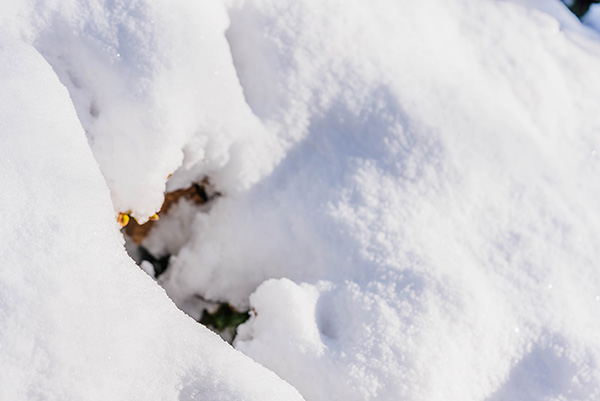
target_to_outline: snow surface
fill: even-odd
[[[53,67],[62,82],[68,89],[95,157],[109,186],[115,209],[122,212],[129,211],[142,222],[159,210],[162,203],[167,177],[179,169],[170,184],[170,190],[188,185],[198,177],[216,174],[215,170],[223,171],[226,178],[244,170],[245,180],[232,182],[224,178],[219,181],[224,189],[233,190],[257,179],[253,169],[244,169],[245,164],[265,164],[248,150],[230,165],[231,156],[237,143],[247,141],[246,137],[255,137],[256,144],[261,143],[259,124],[244,100],[224,34],[228,21],[224,7],[217,2],[206,0],[173,2],[168,0],[141,1],[119,0],[89,0],[75,1],[53,0],[1,0],[0,28],[34,46]],[[267,164],[257,169],[257,173],[271,166]]]
[[[557,16],[546,15],[544,7],[528,8],[514,2],[381,2],[376,6],[360,1],[264,1],[230,2],[231,25],[227,35],[246,99],[257,116],[277,135],[301,138],[275,170],[246,193],[224,197],[209,212],[193,216],[196,230],[188,244],[179,247],[162,284],[184,309],[191,293],[244,306],[248,295],[257,315],[240,330],[235,346],[287,379],[309,400],[487,400],[598,399],[600,395],[599,285],[597,200],[600,196],[598,154],[600,122],[599,46],[595,34],[585,29],[561,6]]]
[[[226,301],[240,308],[252,306],[252,318],[240,328],[234,346],[293,385],[306,400],[450,400],[473,401],[600,400],[600,217],[596,200],[600,198],[600,43],[593,12],[583,25],[557,0],[466,1],[254,0],[135,0],[0,0],[0,32],[28,45],[3,45],[0,167],[3,192],[0,251],[3,266],[20,266],[18,271],[2,269],[0,358],[10,374],[2,377],[0,398],[97,399],[301,399],[293,389],[177,312],[149,277],[127,258],[114,226],[115,213],[129,211],[142,221],[159,209],[164,194],[207,176],[223,196],[202,209],[180,202],[143,244],[157,256],[172,254],[169,270],[158,280],[178,306],[197,319],[207,301]],[[71,103],[55,77],[67,87]]]
[[[153,281],[135,265],[125,252],[114,219],[114,212],[106,185],[94,160],[66,90],[59,82],[54,72],[36,50],[26,45],[3,39],[0,43],[0,172],[0,256],[0,364],[4,373],[0,376],[0,400],[302,400],[301,395],[273,374],[233,349],[215,335],[180,312]]]
[[[600,32],[600,5],[596,4],[595,4],[590,7],[590,9],[583,19],[584,23],[594,29]]]

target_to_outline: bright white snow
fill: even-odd
[[[23,60],[20,68],[4,62],[0,85],[13,85],[0,104],[2,148],[3,221],[0,252],[3,265],[21,267],[1,271],[3,344],[8,365],[15,391],[35,391],[55,398],[92,396],[164,399],[295,399],[294,391],[177,313],[153,283],[127,259],[114,231],[114,212],[131,210],[142,221],[160,208],[163,191],[177,189],[205,176],[225,195],[202,209],[180,202],[143,244],[157,256],[173,253],[168,271],[158,280],[177,304],[195,318],[202,312],[198,297],[253,308],[251,321],[240,327],[234,346],[291,383],[306,400],[456,400],[467,401],[600,400],[600,217],[596,200],[600,198],[600,38],[593,9],[584,26],[557,0],[468,1],[253,0],[25,1],[0,0],[0,25],[5,34],[32,45],[52,67],[71,95],[72,106],[48,67],[30,47],[5,50],[4,59]],[[113,209],[73,113],[73,106],[111,194]],[[22,107],[14,104],[17,94],[27,95]]]
[[[0,28],[34,45],[53,67],[62,82],[68,89],[94,155],[109,186],[115,209],[122,212],[129,211],[142,222],[160,209],[167,177],[180,168],[170,184],[170,190],[187,185],[198,177],[216,174],[215,170],[239,172],[246,163],[261,164],[250,151],[231,161],[236,143],[246,141],[246,137],[260,137],[258,122],[244,101],[224,33],[228,23],[224,7],[217,2],[206,0],[172,2],[168,0],[139,1],[121,0],[114,1],[102,0],[66,1],[60,0],[1,0]],[[232,190],[249,185],[245,182],[221,179],[222,188]],[[249,183],[256,179],[254,169],[243,169]]]
[[[161,290],[126,255],[117,230],[107,187],[93,158],[67,92],[43,58],[31,47],[3,39],[0,43],[0,184],[3,189],[0,193],[0,365],[4,371],[0,378],[0,400],[177,400],[302,400],[296,391],[273,374],[234,350],[216,336],[178,311]]]
[[[185,308],[184,295],[197,293],[243,306],[249,293],[267,278],[286,277],[260,285],[249,301],[258,315],[242,329],[235,346],[293,383],[308,400],[388,400],[487,400],[596,399],[600,393],[599,289],[597,200],[600,195],[598,157],[600,48],[592,32],[569,29],[579,22],[564,11],[560,22],[539,10],[508,2],[385,2],[376,6],[363,2],[306,1],[300,2],[253,1],[230,5],[231,25],[227,34],[247,101],[268,128],[283,137],[292,133],[301,139],[272,173],[245,194],[222,199],[208,213],[195,216],[196,234],[178,251],[163,284]]]

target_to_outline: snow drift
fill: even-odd
[[[199,292],[209,298],[244,305],[248,296],[257,315],[240,330],[235,346],[283,376],[309,400],[490,400],[595,399],[600,395],[599,342],[598,200],[599,65],[597,38],[556,2],[557,16],[519,4],[503,2],[383,2],[375,6],[362,2],[307,1],[301,2],[257,1],[230,4],[231,25],[227,34],[246,99],[257,116],[277,135],[300,138],[275,170],[246,193],[221,199],[208,213],[195,216],[196,230],[188,244],[179,248],[162,283],[186,307],[185,297]]]
[[[3,99],[3,174],[3,200],[2,255],[5,266],[21,266],[22,277],[9,268],[2,271],[4,335],[7,345],[21,332],[26,336],[3,354],[7,361],[19,360],[11,374],[39,393],[19,394],[23,398],[44,394],[80,396],[88,388],[147,398],[258,399],[299,397],[291,388],[225,346],[173,310],[161,292],[126,258],[114,232],[114,211],[129,212],[142,221],[159,209],[164,191],[184,187],[206,175],[224,196],[203,210],[182,204],[159,222],[143,245],[156,256],[174,255],[160,283],[185,312],[199,317],[198,297],[253,309],[253,317],[240,330],[234,346],[291,383],[308,400],[595,400],[600,398],[600,285],[599,256],[600,138],[600,47],[598,33],[580,24],[559,1],[394,1],[322,0],[132,1],[3,1],[0,22],[5,34],[32,45],[53,68],[72,98],[57,94],[57,81],[33,50],[10,50],[4,58],[29,59],[46,73],[19,74],[5,66],[2,85],[17,85]],[[110,192],[113,210],[73,113],[73,105]],[[41,136],[42,129],[68,121],[68,129]],[[51,102],[33,98],[33,89],[47,87]],[[17,94],[28,95],[23,107],[9,108]],[[35,143],[15,134],[16,130],[35,135]],[[32,361],[37,373],[26,372],[23,360]],[[47,180],[50,166],[64,172]],[[81,344],[82,354],[73,356],[71,344]],[[42,320],[22,318],[36,313]]]
[[[5,372],[0,379],[0,398],[4,400],[42,399],[47,400],[179,400],[302,399],[295,390],[177,310],[160,289],[126,255],[116,227],[107,187],[93,158],[67,93],[50,67],[34,49],[22,44],[1,40],[0,45],[0,180],[3,189],[0,193],[0,253],[2,260],[0,272],[0,364]]]
[[[227,16],[223,5],[210,1],[125,1],[88,0],[84,1],[34,0],[15,1],[3,0],[0,20],[3,31],[33,45],[52,66],[62,82],[68,89],[91,148],[111,191],[111,195],[116,211],[130,212],[142,222],[159,210],[168,176],[179,170],[169,185],[169,191],[187,185],[198,177],[216,175],[216,171],[225,171],[225,177],[245,174],[242,180],[220,179],[221,188],[231,190],[246,187],[257,178],[255,174],[270,166],[248,150],[231,161],[237,143],[254,136],[256,143],[262,143],[260,126],[244,100],[224,34],[227,24]],[[243,168],[249,163],[254,168]]]

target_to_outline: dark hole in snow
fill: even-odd
[[[589,10],[592,4],[600,3],[600,0],[563,0],[568,7],[577,17],[581,19]]]
[[[169,254],[160,257],[156,257],[149,252],[145,247],[139,246],[138,250],[140,259],[140,265],[144,260],[152,264],[154,272],[154,277],[157,278],[165,272],[168,266],[171,255]]]
[[[144,241],[155,227],[159,227],[160,221],[150,220],[143,224],[139,224],[134,218],[130,218],[127,224],[122,230],[127,240],[127,250],[132,258],[149,274],[157,278],[167,271],[172,254],[155,255],[144,246]],[[197,294],[198,304],[202,304],[204,308],[201,312],[198,322],[219,334],[222,338],[230,343],[234,340],[238,326],[247,321],[250,315],[248,310],[239,311],[227,303],[216,302],[205,299],[201,294]],[[172,206],[183,200],[202,207],[223,194],[215,190],[206,176],[203,180],[188,187],[167,193],[158,215],[159,219],[167,215]]]

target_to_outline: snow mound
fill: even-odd
[[[29,45],[0,44],[0,220],[0,362],[9,368],[0,379],[0,399],[93,399],[338,400],[474,400],[600,400],[600,270],[600,216],[596,202],[600,197],[600,48],[593,9],[584,27],[558,0],[471,1],[251,0],[133,0],[0,0],[0,32]],[[234,346],[288,381],[293,388],[174,309],[157,285],[127,257],[114,223],[115,211],[129,211],[142,222],[160,207],[164,191],[185,187],[205,176],[225,195],[202,209],[183,204],[159,223],[144,245],[158,257],[172,252],[168,271],[158,280],[181,308],[198,317],[198,298],[252,308],[252,318],[240,328]]]
[[[115,209],[122,212],[130,211],[141,223],[160,209],[168,177],[176,172],[169,182],[169,190],[184,187],[206,175],[220,176],[220,190],[235,191],[245,187],[256,180],[261,171],[272,167],[273,161],[247,151],[241,156],[236,149],[251,138],[254,143],[269,147],[271,141],[246,104],[232,63],[228,45],[223,34],[228,22],[225,8],[220,3],[211,1],[181,1],[176,4],[168,0],[132,1],[85,0],[73,2],[24,0],[19,2],[2,2],[1,25],[8,34],[18,37],[36,47],[52,66],[70,94],[94,155],[109,186]]]
[[[585,15],[584,20],[585,24],[596,30],[596,31],[600,32],[600,5],[592,5],[590,8],[589,12]]]
[[[108,189],[93,158],[67,92],[51,68],[32,47],[3,39],[0,43],[0,168],[0,253],[2,262],[0,270],[0,365],[4,367],[0,380],[0,399],[7,400],[242,400],[302,400],[297,392],[273,374],[233,349],[212,333],[178,311],[164,293],[125,253],[115,222]]]
[[[257,314],[241,330],[235,346],[284,377],[309,400],[596,400],[600,395],[599,244],[600,102],[600,45],[594,32],[578,24],[563,6],[542,7],[542,2],[454,1],[419,2],[303,1],[228,1],[231,24],[226,33],[246,100],[267,130],[293,145],[276,169],[247,191],[219,199],[209,212],[181,216],[182,221],[194,219],[194,231],[188,243],[178,247],[161,282],[173,298],[186,308],[194,294],[244,307],[250,304]],[[167,237],[173,234],[167,230],[151,235]]]

